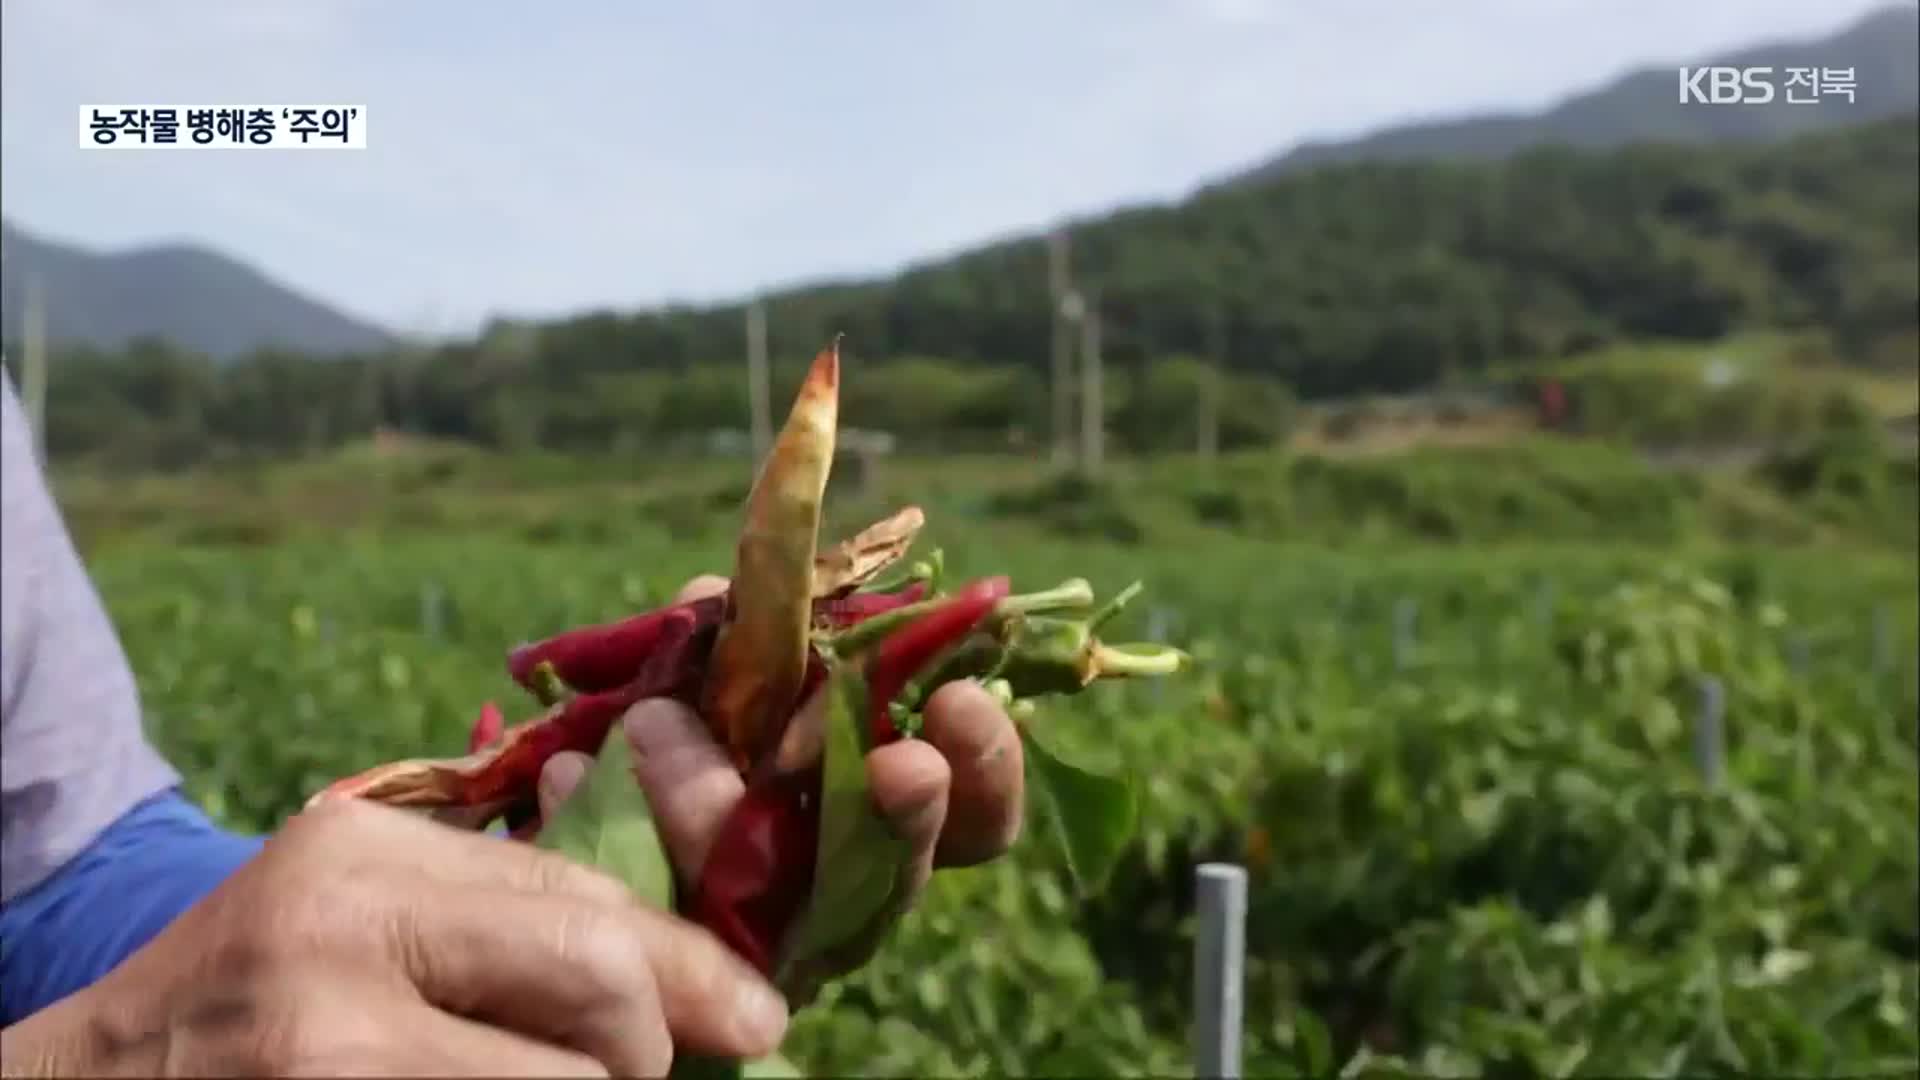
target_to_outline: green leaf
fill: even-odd
[[[1083,894],[1097,890],[1104,884],[1132,836],[1138,813],[1138,796],[1130,777],[1110,777],[1080,768],[1061,759],[1040,742],[1027,724],[1019,725],[1025,751],[1029,791],[1047,807],[1053,827],[1048,832],[1063,851],[1072,877]]]
[[[895,906],[900,877],[912,853],[908,844],[896,835],[875,806],[867,781],[865,708],[868,696],[866,683],[856,667],[836,665],[830,674],[822,777],[820,834],[812,897],[782,946],[776,982],[785,987],[791,979],[802,974],[810,962],[859,938]]]
[[[544,824],[536,840],[537,845],[610,873],[629,886],[640,899],[665,909],[672,905],[673,874],[644,793],[632,771],[630,747],[622,726],[615,724],[586,776],[552,819]]]

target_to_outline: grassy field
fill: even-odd
[[[865,481],[836,476],[835,533],[910,498],[929,508],[929,536],[959,574],[1010,572],[1018,589],[1085,575],[1103,595],[1138,577],[1149,587],[1116,636],[1164,636],[1193,650],[1200,667],[1174,684],[1121,687],[1046,709],[1048,741],[1085,764],[1129,767],[1143,782],[1144,826],[1107,893],[1079,899],[1044,849],[1028,842],[1001,864],[945,875],[870,968],[834,987],[794,1031],[788,1054],[820,1075],[1173,1075],[1185,1068],[1191,864],[1222,857],[1250,867],[1247,1073],[1267,1075],[1396,1062],[1425,1074],[1891,1073],[1920,1066],[1920,869],[1916,588],[1910,465],[1890,464],[1882,486],[1825,501],[1751,475],[1673,474],[1601,445],[1522,444],[1342,461],[1300,456],[1124,463],[1099,485],[1065,481],[1008,461],[896,462]],[[139,672],[155,735],[212,812],[245,829],[269,829],[325,780],[392,756],[456,751],[481,700],[517,703],[502,657],[519,640],[656,604],[690,574],[724,568],[745,465],[582,461],[413,450],[142,481],[62,473],[59,489]],[[1725,687],[1725,778],[1703,778],[1693,730],[1704,679]]]

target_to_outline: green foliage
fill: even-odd
[[[1515,540],[1575,542],[1604,538],[1633,543],[1680,544],[1709,539],[1804,543],[1844,536],[1863,543],[1911,545],[1920,504],[1912,459],[1893,455],[1869,426],[1835,434],[1762,463],[1750,477],[1660,466],[1630,451],[1598,443],[1538,438],[1503,444],[1424,448],[1396,454],[1344,457],[1295,454],[1239,455],[1205,466],[1188,459],[1162,461],[1090,481],[1072,473],[1007,486],[983,501],[983,509],[998,521],[1019,522],[1053,534],[1128,544],[1206,540],[1223,532],[1254,539],[1343,543],[1485,543]]]
[[[1101,894],[1079,901],[1056,851],[1034,839],[1055,826],[1042,799],[1023,843],[1000,863],[943,873],[869,967],[828,987],[783,1048],[810,1075],[1177,1075],[1186,1068],[1192,864],[1226,858],[1250,867],[1247,1074],[1329,1073],[1361,1061],[1423,1074],[1774,1075],[1909,1072],[1920,1058],[1913,1021],[1920,1004],[1920,769],[1916,763],[1916,569],[1909,553],[1729,550],[1678,561],[1651,547],[1307,548],[1216,537],[1200,555],[1070,540],[1007,542],[1003,525],[934,516],[952,574],[1010,572],[1020,582],[1151,580],[1151,604],[1200,665],[1194,675],[1043,702],[1035,722],[1064,759],[1139,776],[1139,828]],[[369,543],[333,538],[252,550],[131,543],[103,548],[93,566],[137,669],[155,737],[216,817],[247,829],[270,829],[324,781],[378,760],[457,748],[481,699],[521,700],[501,670],[507,644],[659,602],[685,577],[726,563],[725,531],[691,544],[633,535],[610,544],[526,543],[507,533],[467,532]],[[1726,686],[1726,780],[1704,784],[1690,754],[1698,679],[1709,675]],[[1414,639],[1395,650],[1392,614],[1417,603]],[[1137,638],[1147,602],[1110,635]],[[422,593],[444,590],[431,619]]]
[[[1051,837],[1076,888],[1083,893],[1097,891],[1105,882],[1123,851],[1137,822],[1138,796],[1130,777],[1110,777],[1080,769],[1055,755],[1027,724],[1020,725],[1027,783],[1041,807]]]
[[[1833,345],[1818,334],[1783,339],[1735,338],[1708,347],[1638,344],[1601,349],[1557,364],[1502,370],[1495,383],[1530,388],[1549,378],[1561,385],[1572,408],[1565,427],[1582,435],[1663,448],[1764,446],[1816,437],[1823,432],[1862,429],[1879,424],[1878,410],[1865,394],[1876,387],[1872,380],[1829,363]]]

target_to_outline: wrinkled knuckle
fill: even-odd
[[[624,993],[649,992],[651,987],[640,985],[646,981],[645,965],[634,960],[644,958],[639,942],[618,912],[596,906],[575,905],[558,919],[553,928],[557,950],[562,960],[595,985],[606,990]]]
[[[646,1015],[640,1023],[628,1026],[623,1033],[625,1045],[616,1053],[618,1070],[616,1074],[650,1077],[667,1077],[675,1059],[675,1046],[664,1019],[656,1010]]]
[[[655,971],[671,972],[676,981],[677,996],[690,1007],[706,1012],[723,1012],[734,1007],[747,981],[760,978],[749,965],[738,957],[709,930],[689,922],[662,920],[666,923],[653,940],[651,955]]]
[[[662,988],[652,963],[649,939],[632,916],[617,912],[585,912],[560,926],[563,952],[583,983],[594,988],[594,1001],[586,1010],[594,1019],[592,1026],[610,1033],[615,1042],[620,1075],[666,1076],[673,1062],[673,1044],[665,1014]]]
[[[241,970],[276,971],[301,965],[313,956],[322,956],[355,947],[355,941],[367,927],[375,926],[383,903],[378,884],[363,874],[327,873],[303,866],[293,869],[221,913],[226,932],[221,936],[229,952],[228,962]]]

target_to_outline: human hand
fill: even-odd
[[[787,1022],[786,1004],[762,978],[702,928],[641,904],[615,879],[533,846],[446,827],[405,812],[355,800],[340,800],[297,814],[250,862],[105,978],[6,1030],[3,1075],[173,1076],[286,1075],[664,1076],[676,1052],[754,1059],[776,1049]]]
[[[868,782],[878,809],[914,852],[895,915],[906,909],[925,886],[935,868],[973,865],[1002,855],[1019,835],[1024,807],[1022,748],[1015,726],[997,700],[973,682],[954,682],[943,687],[928,701],[921,738],[892,743],[868,754]],[[718,831],[745,791],[745,783],[726,752],[692,710],[676,701],[659,699],[639,702],[622,720],[632,748],[637,778],[646,794],[671,862],[685,877],[696,880]],[[542,820],[549,820],[586,774],[591,758],[571,752],[556,755],[545,765],[539,789]],[[828,962],[833,974],[842,974],[866,962],[889,920],[882,920],[871,934]],[[688,583],[676,598],[678,603],[724,592],[727,580],[707,575]],[[797,728],[818,720],[826,699],[816,694],[793,722]]]

